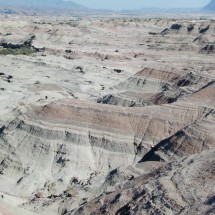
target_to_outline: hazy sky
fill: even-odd
[[[202,7],[207,4],[211,0],[74,0],[72,1],[86,6],[90,8],[96,8],[115,9],[133,9],[147,7],[159,7],[163,8],[174,7]]]

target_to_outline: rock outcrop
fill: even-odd
[[[167,164],[163,167],[148,174],[139,177],[125,184],[121,187],[116,187],[116,190],[106,195],[102,195],[95,199],[81,206],[78,210],[70,211],[64,214],[73,214],[77,215],[81,214],[110,214],[108,215],[116,214],[120,215],[127,214],[187,214],[214,214],[214,180],[215,176],[214,171],[214,158],[215,152],[212,150],[188,157],[178,161]]]

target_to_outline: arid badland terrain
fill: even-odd
[[[215,214],[215,20],[210,15],[184,15],[171,18],[164,14],[161,18],[139,16],[138,18],[118,16],[83,16],[78,18],[70,16],[32,16],[15,13],[10,9],[0,15],[0,168],[0,215],[97,215],[104,214],[131,215],[166,214],[170,215],[183,214],[191,215]]]

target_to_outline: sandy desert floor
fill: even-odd
[[[35,214],[45,215],[94,214],[215,214],[215,199],[214,201],[215,185],[215,109],[215,21],[210,17],[196,18],[192,15],[187,18],[119,17],[92,17],[23,16],[15,15],[0,15],[0,214],[7,215]]]

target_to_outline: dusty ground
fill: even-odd
[[[54,215],[83,214],[214,214],[214,173],[214,132],[215,122],[214,118],[215,96],[215,22],[210,18],[195,18],[191,15],[186,18],[107,18],[95,17],[75,18],[71,17],[0,15],[0,110],[0,214],[6,215],[27,214],[50,214]],[[23,49],[27,50],[27,55],[23,55]]]

